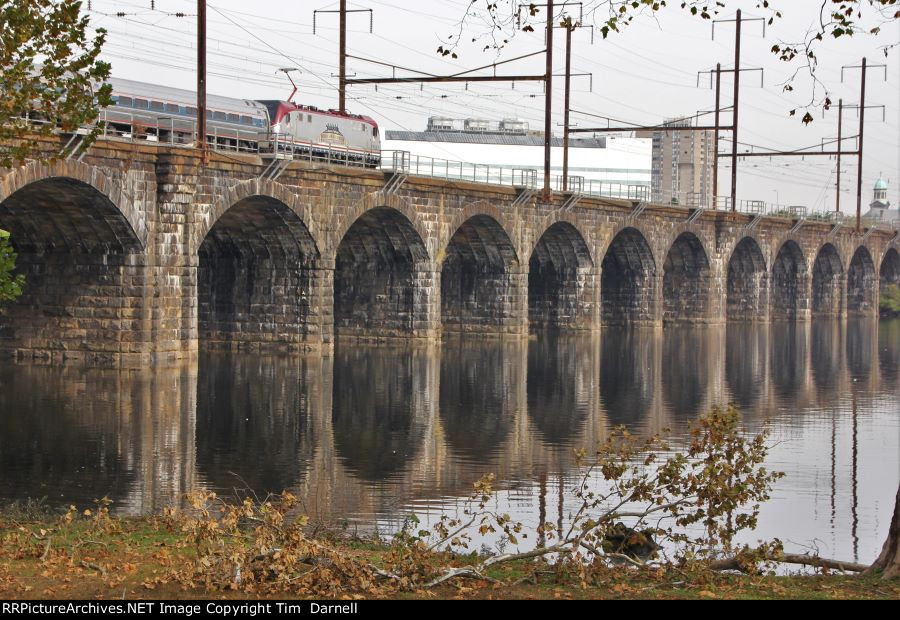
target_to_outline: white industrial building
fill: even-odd
[[[409,154],[410,171],[415,174],[511,184],[514,176],[521,178],[523,170],[533,170],[538,183],[542,180],[544,161],[544,140],[542,134],[530,131],[527,122],[516,119],[507,119],[499,122],[480,119],[454,119],[431,117],[425,132],[387,130],[381,145],[387,158],[394,157],[390,151]],[[569,178],[582,177],[584,181],[583,192],[611,196],[650,195],[652,139],[615,136],[583,138],[575,136],[570,137],[569,158]],[[562,137],[553,137],[551,143],[551,164],[554,189],[561,189],[563,156]]]

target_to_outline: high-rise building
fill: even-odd
[[[654,202],[671,203],[689,206],[711,207],[713,202],[713,166],[716,153],[713,131],[684,131],[677,128],[693,126],[690,118],[664,122],[673,129],[654,131],[636,131],[636,137],[652,138],[651,181],[651,197]]]

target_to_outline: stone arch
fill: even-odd
[[[649,244],[643,234],[637,228],[625,227],[617,233],[608,246],[601,265],[601,307],[603,323],[611,324],[637,323],[654,321],[657,316],[657,273],[656,262]]]
[[[17,271],[26,277],[23,293],[16,301],[4,306],[0,319],[0,348],[19,357],[58,361],[69,360],[105,365],[117,365],[123,361],[120,354],[151,340],[149,323],[145,321],[146,262],[142,255],[147,231],[128,201],[124,207],[112,199],[123,199],[115,184],[95,168],[76,162],[58,162],[50,165],[30,165],[15,171],[4,179],[0,191],[0,228],[9,232],[11,244],[17,255]]]
[[[781,245],[772,266],[771,279],[771,297],[772,317],[779,319],[794,319],[805,316],[809,305],[807,289],[808,271],[806,259],[800,246],[795,240],[788,239]]]
[[[323,256],[328,256],[336,258],[339,245],[346,236],[350,228],[366,214],[376,209],[387,208],[397,212],[404,217],[422,242],[422,246],[426,249],[428,260],[432,260],[436,253],[435,244],[440,245],[431,234],[420,213],[412,202],[406,197],[393,194],[385,194],[379,191],[368,194],[348,211],[335,210],[335,219],[332,223],[333,235],[333,242],[329,244],[330,252],[323,251]]]
[[[321,338],[320,293],[322,278],[318,268],[319,250],[304,221],[284,202],[269,195],[251,195],[239,199],[219,215],[200,242],[198,254],[198,334],[201,344],[208,348],[243,349],[265,347],[294,349],[303,347]]]
[[[812,282],[812,312],[814,316],[827,317],[839,317],[842,312],[842,294],[844,271],[841,258],[836,247],[830,243],[825,243],[819,250],[813,265]]]
[[[136,206],[123,190],[121,183],[114,180],[101,169],[78,161],[66,160],[58,160],[54,162],[32,162],[11,172],[0,180],[0,203],[4,203],[10,197],[33,184],[47,182],[57,184],[58,192],[66,192],[66,186],[87,186],[106,199],[103,204],[112,205],[117,212],[113,218],[125,220],[115,226],[120,240],[130,236],[138,241],[140,249],[146,247],[148,236],[145,214]],[[112,214],[107,211],[100,216],[107,220]]]
[[[883,296],[889,286],[900,286],[900,252],[895,248],[888,248],[882,258],[879,273],[880,292]]]
[[[528,255],[528,249],[523,249],[519,247],[514,221],[500,207],[483,200],[479,200],[468,204],[448,218],[446,225],[441,227],[441,232],[436,242],[437,246],[436,251],[433,255],[438,263],[444,262],[445,254],[452,238],[465,222],[477,216],[485,216],[493,219],[496,224],[505,234],[514,249],[517,259]]]
[[[847,274],[847,308],[849,312],[869,315],[877,312],[878,286],[878,274],[870,252],[866,247],[861,245],[856,249],[850,262]]]
[[[681,223],[671,227],[666,235],[660,238],[657,244],[652,247],[654,256],[658,258],[664,262],[664,256],[671,248],[674,243],[681,237],[685,235],[696,237],[704,251],[709,256],[708,248],[716,248],[716,238],[706,230],[693,224]],[[710,266],[714,270],[714,261],[710,261]]]
[[[552,327],[579,328],[591,328],[593,321],[594,295],[593,268],[594,264],[587,244],[578,229],[567,221],[556,221],[545,228],[531,253],[528,276],[528,305],[530,326],[540,328]]]
[[[313,211],[312,202],[294,188],[283,185],[274,181],[253,178],[238,182],[225,189],[216,188],[217,196],[208,213],[198,224],[196,237],[198,247],[221,218],[236,205],[251,199],[262,198],[279,203],[294,213],[303,224],[320,252],[324,253],[325,244],[322,233],[317,226]]]
[[[766,318],[768,297],[768,270],[765,257],[758,241],[753,236],[744,236],[736,245],[730,256],[726,278],[726,315],[729,320],[760,320]]]
[[[519,332],[525,325],[524,301],[527,286],[513,242],[506,231],[494,217],[480,213],[467,219],[456,229],[442,254],[441,275],[441,318],[444,331],[456,331]]]
[[[667,252],[663,267],[663,318],[665,322],[701,322],[708,317],[710,305],[710,296],[712,289],[712,272],[706,250],[698,237],[693,232],[683,232],[674,241]]]
[[[390,207],[380,206],[365,212],[350,225],[341,239],[336,252],[334,279],[334,322],[336,334],[360,336],[395,336],[428,335],[423,332],[433,329],[431,315],[433,276],[425,243],[413,224],[402,212]]]

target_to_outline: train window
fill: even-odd
[[[135,98],[133,101],[133,107],[137,109],[148,109],[148,101],[144,99],[139,99]]]
[[[307,116],[307,122],[312,123],[312,116],[313,115],[309,114]]]
[[[214,119],[220,121],[225,121],[226,119],[226,114],[223,112],[215,111],[213,115]]]
[[[373,135],[374,137],[378,137],[378,129],[379,128],[375,127],[373,129]]]
[[[163,103],[162,102],[154,101],[150,101],[149,106],[151,110],[156,111],[164,111],[165,107]]]
[[[254,123],[253,124],[258,127],[264,127],[264,121],[261,119],[254,119]]]
[[[239,123],[240,119],[239,115],[235,114],[228,114],[227,117],[227,121],[231,123]]]
[[[253,125],[254,123],[252,118],[247,116],[241,116],[240,119],[240,123],[246,125]]]
[[[174,104],[165,104],[165,111],[168,113],[173,114],[177,114],[181,113],[180,110],[179,106]]]
[[[207,121],[208,120],[213,120],[213,111],[209,110],[206,110]]]
[[[183,109],[183,113],[188,116],[195,117],[197,116],[197,112],[196,108],[192,107],[187,107]]]
[[[132,99],[129,97],[119,97],[116,102],[116,106],[131,107],[132,105]]]

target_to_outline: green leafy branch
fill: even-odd
[[[89,18],[81,13],[82,2],[75,0],[0,0],[0,89],[4,94],[0,111],[0,167],[7,168],[41,156],[34,136],[49,137],[56,131],[71,132],[85,126],[92,126],[80,148],[87,148],[103,130],[96,121],[100,108],[111,104],[111,86],[106,83],[110,73],[110,65],[98,59],[106,37],[105,29],[97,29],[94,38],[88,36]]]

